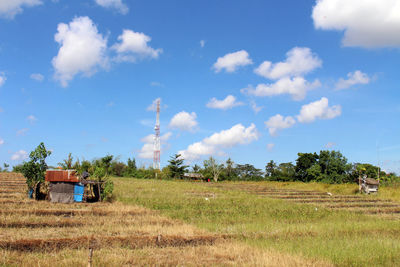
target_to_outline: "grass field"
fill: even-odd
[[[357,185],[330,186],[321,184],[271,183],[225,183],[211,184],[174,181],[166,181],[123,179],[115,179],[117,199],[124,203],[133,204],[160,211],[163,215],[179,220],[217,234],[225,234],[233,236],[235,240],[246,243],[257,249],[270,249],[312,260],[320,260],[340,266],[400,266],[400,222],[396,208],[389,207],[375,208],[376,204],[388,203],[377,196],[361,196],[355,193]],[[277,194],[281,196],[293,195],[302,196],[305,200],[313,199],[314,203],[298,203],[302,198],[296,198],[297,203],[289,199],[276,199]],[[327,198],[331,201],[341,200],[343,208],[338,209],[325,206]],[[358,206],[373,203],[371,207],[346,207],[345,203],[354,203]],[[334,194],[333,199],[326,195],[327,189]],[[390,201],[391,206],[399,206],[396,202]],[[348,194],[343,197],[337,193]],[[388,212],[379,212],[383,210],[388,208]]]
[[[231,234],[214,231],[188,223],[183,220],[169,216],[160,209],[151,209],[137,202],[127,201],[116,201],[112,203],[76,204],[56,204],[45,201],[26,200],[25,184],[21,176],[10,174],[0,174],[0,266],[87,266],[88,262],[89,248],[93,248],[93,266],[229,266],[329,266],[331,263],[318,259],[306,258],[270,248],[255,247]],[[115,179],[117,195],[122,196],[127,193],[127,199],[141,191],[139,184],[148,187],[148,181]],[[149,186],[147,191],[153,192],[153,186]],[[148,202],[144,196],[143,201]]]
[[[25,192],[26,188],[22,177],[14,174],[0,174],[0,266],[87,266],[89,246],[94,248],[93,266],[173,266],[178,265],[195,266],[400,266],[400,205],[396,188],[382,188],[379,195],[367,196],[356,194],[357,185],[335,185],[292,183],[244,182],[202,183],[178,181],[143,180],[127,178],[113,178],[115,185],[115,199],[114,203],[72,204],[55,204],[44,201],[27,200]]]

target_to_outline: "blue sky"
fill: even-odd
[[[368,162],[381,165],[384,170],[400,173],[400,93],[399,89],[400,75],[400,4],[395,0],[377,1],[316,0],[298,1],[161,1],[87,0],[83,1],[2,0],[0,6],[0,161],[15,165],[26,159],[28,153],[43,141],[53,152],[47,163],[55,165],[71,152],[75,157],[90,159],[112,154],[124,161],[134,156],[141,165],[150,165],[152,158],[152,136],[155,120],[151,105],[157,97],[162,100],[161,121],[162,148],[161,165],[165,166],[170,156],[180,151],[189,162],[199,162],[212,155],[224,162],[229,156],[237,163],[250,163],[262,169],[269,160],[280,162],[295,161],[298,152],[317,152],[324,149],[340,150],[351,162]]]

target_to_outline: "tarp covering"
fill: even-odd
[[[74,201],[74,183],[53,182],[51,183],[50,184],[50,202],[67,203],[73,203]]]

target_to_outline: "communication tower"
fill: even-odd
[[[153,168],[156,169],[160,170],[160,151],[161,147],[160,142],[160,122],[159,118],[160,114],[160,99],[157,99],[156,106],[157,104],[156,113],[157,111],[156,120],[156,124],[154,130],[155,130],[154,141],[154,149],[153,164]]]

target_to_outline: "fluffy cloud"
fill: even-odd
[[[138,155],[140,158],[147,159],[152,159],[154,154],[154,139],[155,135],[153,134],[151,134],[141,139],[141,143],[142,141],[144,144],[140,150]],[[169,140],[172,135],[172,133],[170,132],[168,132],[160,137],[161,145],[165,147],[167,145],[167,141]],[[161,153],[163,150],[162,148]]]
[[[336,89],[337,90],[346,89],[354,85],[361,84],[368,84],[370,81],[370,79],[367,74],[364,73],[358,70],[354,71],[356,72],[351,72],[347,74],[348,79],[346,79],[340,78],[335,87]]]
[[[19,161],[24,160],[28,158],[28,154],[27,152],[23,150],[20,150],[16,152],[11,156],[11,160],[15,161]]]
[[[201,40],[200,43],[201,48],[204,48],[206,42],[204,41],[206,40]]]
[[[57,56],[53,58],[52,63],[55,70],[55,78],[61,82],[62,86],[66,87],[69,81],[73,79],[76,74],[80,73],[89,76],[95,73],[98,68],[105,68],[107,65],[107,58],[106,54],[107,50],[107,40],[98,32],[97,28],[89,17],[76,17],[69,24],[61,23],[58,26],[58,31],[55,35],[55,41],[61,45]]]
[[[150,42],[152,38],[142,33],[124,29],[122,34],[118,37],[119,43],[114,44],[112,47],[118,54],[115,60],[121,62],[125,61],[130,62],[135,62],[139,59],[142,59],[147,57],[155,59],[159,57],[163,50],[161,49],[155,49],[147,45],[149,41]]]
[[[37,121],[37,118],[33,115],[29,115],[27,118],[28,121],[32,124]]]
[[[236,124],[232,128],[215,133],[199,142],[189,145],[187,149],[179,151],[178,153],[181,154],[184,159],[189,160],[194,160],[198,159],[203,156],[217,154],[221,154],[221,150],[225,148],[230,148],[240,144],[247,144],[253,142],[259,138],[259,134],[254,124],[252,124],[247,128],[241,124]]]
[[[210,100],[206,105],[208,108],[219,109],[225,110],[230,109],[236,106],[238,106],[245,105],[241,102],[237,102],[235,97],[232,95],[228,95],[225,99],[221,100],[217,100],[215,97]]]
[[[400,47],[400,2],[397,0],[386,0],[382,1],[374,0],[318,0],[313,9],[312,16],[314,22],[315,28],[325,30],[333,30],[344,31],[344,37],[342,41],[344,46],[357,46],[370,48],[373,47]]]
[[[294,118],[290,116],[284,117],[282,115],[278,114],[277,115],[270,117],[270,119],[264,123],[269,130],[269,132],[271,136],[277,136],[277,135],[280,130],[292,127],[296,122]]]
[[[249,87],[241,90],[241,92],[246,94],[260,97],[280,95],[283,94],[290,94],[294,100],[298,101],[304,99],[308,91],[312,90],[321,86],[321,84],[318,79],[311,83],[306,80],[302,77],[295,77],[293,78],[285,77],[280,79],[274,83],[270,84],[260,84],[255,88]]]
[[[235,72],[239,66],[245,66],[253,63],[251,59],[250,60],[249,55],[245,50],[241,50],[233,53],[229,53],[222,57],[218,58],[216,63],[214,63],[213,68],[214,68],[216,73],[220,72],[221,70],[225,69],[226,72]]]
[[[183,111],[178,113],[170,120],[169,127],[182,130],[183,131],[194,131],[199,123],[196,120],[197,116],[195,112],[190,113]]]
[[[31,7],[39,5],[43,4],[42,3],[42,1],[38,0],[2,0],[4,1],[0,1],[0,16],[11,19],[15,17],[16,14],[22,13],[23,9],[23,7]]]
[[[273,63],[269,61],[264,61],[259,67],[254,70],[255,73],[266,78],[275,80],[283,77],[292,76],[301,76],[310,72],[317,68],[322,66],[322,61],[318,57],[318,56],[312,53],[310,48],[302,47],[295,47],[286,53],[286,57],[287,55],[286,61],[283,62]]]
[[[0,87],[4,85],[4,84],[7,79],[4,73],[2,72],[0,72]]]
[[[122,0],[95,0],[96,3],[101,6],[107,8],[111,8],[115,9],[122,14],[126,15],[129,11],[129,9],[126,4],[123,3]]]
[[[317,118],[322,119],[332,119],[336,117],[341,115],[341,106],[339,105],[331,106],[330,108],[327,97],[323,97],[319,100],[306,105],[303,105],[300,111],[300,113],[297,117],[297,120],[301,123],[309,123],[315,121]]]
[[[37,81],[42,82],[44,80],[44,76],[42,74],[38,73],[34,73],[30,75],[30,78]]]
[[[4,139],[0,138],[0,145],[3,145],[4,143]]]

